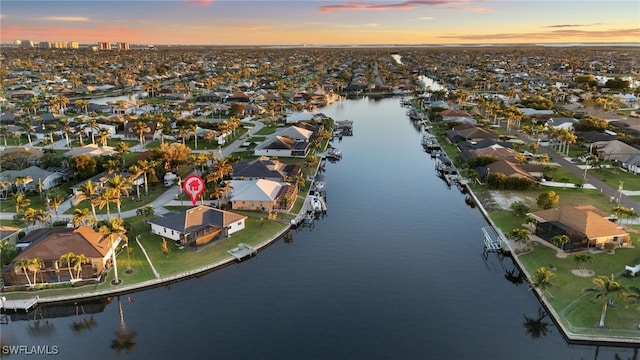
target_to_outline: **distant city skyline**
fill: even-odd
[[[72,41],[84,44],[103,42],[126,42],[134,44],[175,45],[371,45],[557,43],[617,43],[640,42],[640,2],[636,0],[537,1],[507,0],[500,1],[464,0],[347,1],[331,0],[312,1],[304,0],[275,1],[267,0],[240,1],[200,0],[141,0],[135,1],[113,0],[69,0],[63,1],[3,0],[0,9],[0,43],[8,44],[18,40],[30,40],[34,42]]]

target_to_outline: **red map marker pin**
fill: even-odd
[[[205,187],[205,183],[202,177],[196,175],[192,175],[187,177],[183,183],[183,187],[185,192],[191,197],[192,203],[195,207],[198,198],[204,191]]]

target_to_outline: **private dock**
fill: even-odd
[[[38,305],[39,300],[39,296],[37,296],[27,299],[8,300],[4,297],[0,297],[0,309],[2,313],[13,312],[29,312]]]
[[[236,260],[241,261],[246,258],[252,256],[257,255],[257,253],[256,249],[251,246],[244,243],[240,243],[237,247],[234,248],[229,250],[228,253],[233,256]]]
[[[497,230],[492,226],[487,226],[482,228],[482,231],[485,237],[484,242],[485,249],[488,251],[501,251],[503,248],[503,241]]]

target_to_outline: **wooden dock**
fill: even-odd
[[[4,296],[0,298],[0,309],[2,313],[13,312],[29,312],[38,305],[39,299],[39,295],[28,299],[7,300]]]
[[[251,246],[244,243],[240,243],[238,246],[228,251],[228,253],[238,260],[238,261],[242,261],[245,258],[253,256],[257,254],[257,253],[256,249]]]

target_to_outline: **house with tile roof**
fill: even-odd
[[[241,210],[259,210],[264,211],[281,210],[286,211],[290,210],[293,206],[298,193],[298,187],[294,185],[284,182],[262,179],[256,180],[231,180],[230,184],[233,190],[230,194],[230,201],[232,209]]]
[[[22,269],[16,269],[14,265],[23,259],[43,259],[44,267],[37,272],[37,283],[51,283],[68,281],[72,278],[66,265],[60,261],[61,256],[70,252],[76,255],[84,254],[90,262],[83,265],[80,273],[81,279],[98,279],[104,270],[110,266],[111,258],[111,252],[117,247],[121,240],[119,237],[111,248],[108,241],[102,241],[102,235],[88,226],[80,226],[76,228],[46,228],[34,230],[19,242],[26,246],[12,262],[2,269],[5,285],[23,285],[29,283]]]
[[[570,239],[569,243],[565,245],[564,249],[575,248],[586,248],[601,247],[608,243],[613,243],[622,246],[630,244],[630,236],[621,226],[612,221],[610,216],[591,205],[586,206],[566,207],[561,207],[539,211],[529,214],[538,221],[534,234],[549,242],[555,235],[567,235]]]
[[[188,246],[193,248],[224,239],[245,228],[245,221],[247,217],[239,214],[210,207],[201,205],[180,212],[168,213],[162,217],[150,220],[151,228],[152,233],[168,239],[174,240],[179,246]]]

